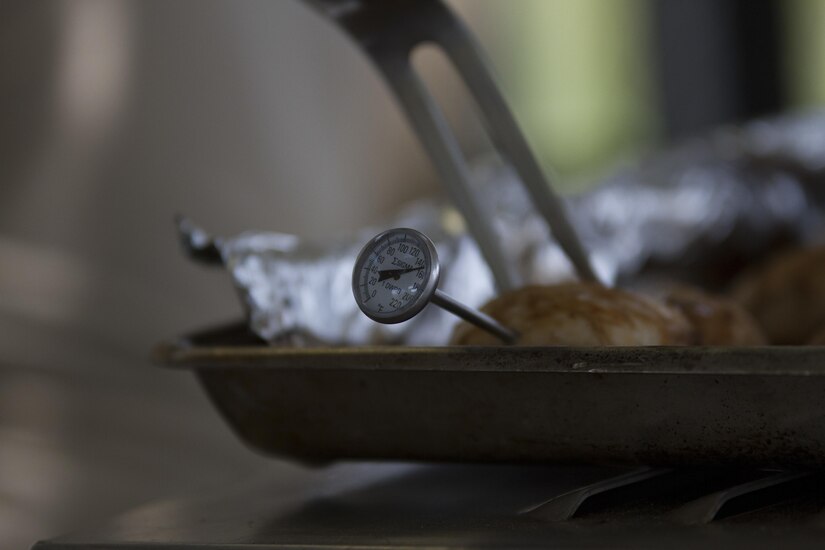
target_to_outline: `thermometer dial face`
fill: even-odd
[[[364,313],[375,321],[389,324],[402,322],[411,318],[421,311],[434,293],[438,283],[439,267],[436,249],[428,237],[413,229],[399,228],[383,232],[370,241],[361,251],[354,265],[352,287],[357,304]]]

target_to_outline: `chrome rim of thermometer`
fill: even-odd
[[[353,271],[352,288],[356,302],[363,313],[375,321],[387,324],[401,323],[417,315],[430,301],[469,322],[492,333],[507,343],[514,343],[517,334],[488,315],[460,303],[438,289],[440,267],[435,247],[430,239],[418,231],[407,228],[398,228],[382,232],[367,243],[358,255]]]

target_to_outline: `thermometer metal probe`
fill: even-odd
[[[387,324],[399,323],[414,317],[430,302],[495,335],[508,344],[514,343],[517,337],[516,333],[484,313],[459,302],[437,288],[440,275],[440,265],[435,247],[430,239],[418,231],[407,228],[397,228],[382,232],[367,243],[357,257],[353,271],[352,288],[356,302],[362,312],[375,321]]]

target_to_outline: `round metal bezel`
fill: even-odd
[[[373,320],[385,324],[396,324],[408,320],[418,314],[428,304],[438,285],[440,274],[440,266],[436,249],[431,240],[421,232],[410,228],[394,228],[383,232],[372,239],[362,248],[357,257],[353,268],[352,281],[352,290],[356,303],[363,313]],[[421,292],[413,299],[413,303],[399,312],[389,312],[385,314],[379,314],[368,310],[362,301],[359,291],[361,268],[368,259],[375,247],[379,245],[385,238],[397,234],[404,234],[411,235],[423,244],[421,248],[426,256],[425,261],[430,266],[429,275],[421,288]]]

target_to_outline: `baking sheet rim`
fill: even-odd
[[[543,372],[601,374],[629,373],[642,374],[809,376],[825,376],[825,346],[704,347],[682,346],[617,347],[524,347],[502,346],[478,347],[453,346],[435,347],[340,347],[310,348],[280,347],[261,345],[221,346],[198,345],[186,339],[158,344],[151,355],[156,363],[175,369],[218,369],[230,368],[344,370],[398,370],[496,372]]]

